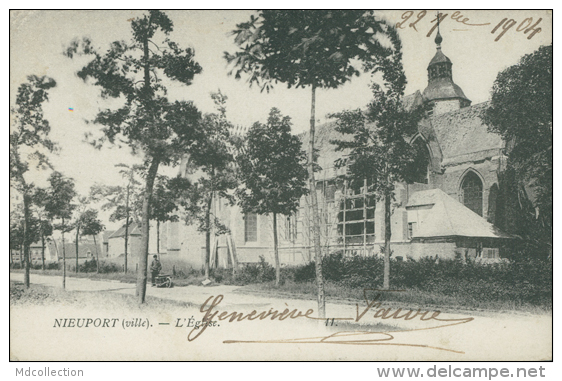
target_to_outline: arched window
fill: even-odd
[[[422,138],[417,138],[412,144],[415,150],[415,157],[412,169],[411,170],[411,182],[418,183],[429,184],[429,174],[430,154],[427,146],[425,142]]]
[[[471,171],[469,171],[465,176],[462,182],[461,187],[461,198],[462,202],[465,206],[481,216],[483,216],[483,185],[481,180],[477,174]]]

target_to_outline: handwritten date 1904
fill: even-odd
[[[542,22],[542,17],[535,21],[532,17],[527,17],[520,22],[510,18],[504,18],[495,25],[491,31],[491,34],[496,35],[495,42],[497,42],[511,29],[515,27],[514,31],[521,32],[526,35],[528,40],[532,39],[536,34],[541,32],[542,29],[537,26]],[[464,16],[460,11],[456,11],[451,14],[447,13],[438,13],[430,22],[432,25],[427,34],[429,38],[437,28],[438,24],[442,24],[447,18],[459,24],[471,27],[479,27],[493,25],[489,22],[485,23],[477,23],[471,22],[469,18]],[[401,16],[402,21],[396,23],[396,28],[400,29],[411,28],[417,32],[418,23],[424,19],[428,13],[425,9],[416,13],[410,10],[403,13]],[[464,31],[469,29],[452,29],[456,31],[459,30]]]

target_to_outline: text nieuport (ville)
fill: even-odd
[[[116,328],[120,327],[125,329],[128,328],[142,328],[146,329],[152,326],[148,318],[128,318],[126,319],[114,318],[55,318],[53,328]]]

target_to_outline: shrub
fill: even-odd
[[[213,278],[216,282],[226,284],[233,284],[232,272],[233,270],[232,269],[224,268],[216,268],[210,270],[210,278]],[[204,275],[204,270],[203,270],[200,275]]]
[[[334,281],[340,281],[343,277],[345,273],[345,268],[341,265],[344,263],[343,258],[343,253],[344,252],[340,251],[324,257],[322,261],[322,268],[323,276],[327,279]]]
[[[490,301],[507,300],[516,303],[527,303],[539,305],[548,305],[552,303],[552,260],[529,259],[496,263],[483,263],[471,261],[465,263],[458,259],[448,259],[437,261],[431,258],[423,258],[405,261],[391,260],[391,285],[393,289],[415,289],[424,292],[433,292],[466,300]],[[340,251],[325,257],[323,261],[323,271],[324,279],[339,286],[351,288],[378,288],[382,287],[384,261],[382,257],[344,257]],[[314,262],[286,270],[287,277],[298,283],[309,282],[315,280],[315,267]]]
[[[59,262],[49,262],[47,263],[46,264],[46,269],[49,270],[59,270],[61,268]]]
[[[97,270],[97,263],[94,257],[90,260],[86,260],[84,263],[80,264],[79,265],[79,272],[87,273],[88,272],[96,272]]]
[[[275,268],[265,261],[264,257],[260,255],[260,262],[250,264],[246,264],[239,273],[236,280],[245,284],[250,283],[260,283],[267,282],[271,281],[275,279]]]
[[[42,268],[42,262],[40,261],[30,262],[30,268],[34,270],[41,270]],[[45,262],[45,268],[49,270],[54,269],[58,269],[58,264],[57,262]],[[22,267],[18,260],[17,262],[15,262],[10,265],[10,269],[20,269],[25,268],[25,265]],[[53,263],[56,267],[53,267]]]
[[[102,274],[121,272],[123,268],[117,264],[112,262],[100,261],[99,269],[99,273],[104,273]],[[90,273],[98,271],[96,258],[91,258],[93,259],[87,260],[79,265],[79,272],[84,273]],[[76,266],[72,264],[68,266],[68,271],[75,271]]]
[[[307,282],[315,280],[315,276],[316,267],[314,262],[310,262],[310,263],[300,266],[295,267],[292,269],[293,279],[296,282]]]
[[[119,265],[115,264],[117,263],[100,261],[99,272],[104,274],[109,273],[121,272],[123,270],[122,269]]]
[[[233,284],[244,285],[254,283],[263,283],[273,281],[275,278],[275,268],[266,262],[264,257],[260,255],[260,262],[256,263],[251,263],[240,266],[237,276],[234,280],[232,273],[232,269],[219,268],[211,270],[210,276],[217,282],[227,284]]]

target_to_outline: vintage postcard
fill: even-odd
[[[551,361],[553,357],[552,110],[552,10],[426,10],[290,10],[286,11],[186,10],[160,11],[118,10],[10,10],[10,361]]]

